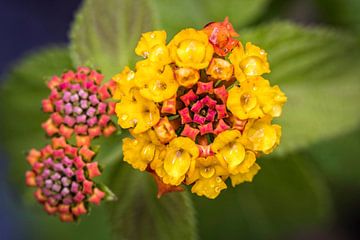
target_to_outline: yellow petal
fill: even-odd
[[[231,175],[230,178],[231,178],[232,186],[235,187],[235,186],[244,182],[252,182],[253,178],[258,172],[260,170],[260,166],[259,165],[255,163],[250,168],[248,172],[244,173],[240,173],[235,175]]]
[[[168,175],[169,175],[175,178],[180,178],[178,177],[184,176],[189,169],[191,161],[191,157],[189,153],[181,149],[177,149],[175,148],[173,149],[169,149],[165,158],[164,163],[164,168]]]
[[[243,137],[247,142],[247,147],[255,151],[261,151],[267,154],[272,152],[279,143],[281,135],[281,127],[278,125],[271,125],[271,117],[267,116],[262,119],[254,120],[249,121],[244,131]]]
[[[214,199],[220,194],[221,190],[226,189],[227,187],[223,180],[219,177],[213,176],[215,177],[209,178],[205,178],[197,180],[191,190],[194,194],[195,193],[200,196],[206,196],[207,198]]]
[[[154,47],[161,45],[166,44],[166,32],[164,31],[151,31],[153,32],[149,32],[143,33],[135,49],[135,53],[140,56],[147,57],[150,53]]]
[[[134,79],[135,74],[130,68],[126,66],[122,72],[118,74],[117,74],[112,78],[117,84],[114,95],[113,96],[114,99],[120,99],[125,96],[131,96],[131,91],[136,87]]]

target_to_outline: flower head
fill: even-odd
[[[166,34],[162,31],[144,33],[135,52],[147,58],[136,63],[136,72],[127,68],[114,78],[117,83],[115,95],[120,96],[116,108],[119,123],[122,128],[129,128],[133,138],[124,138],[123,143],[124,160],[137,169],[150,172],[154,176],[159,188],[159,197],[163,192],[178,191],[181,184],[192,185],[191,192],[213,199],[217,197],[223,189],[227,189],[226,180],[230,179],[233,185],[251,181],[260,168],[255,159],[262,154],[268,154],[274,150],[279,143],[281,126],[271,124],[272,118],[281,116],[282,107],[287,99],[278,86],[271,86],[268,80],[263,79],[260,75],[267,72],[269,68],[264,51],[248,42],[244,51],[240,42],[233,38],[237,35],[226,17],[225,22],[208,24],[203,30],[185,29],[176,34],[167,47],[170,55],[170,61],[163,61],[163,58],[151,58],[151,49],[166,46],[165,39]]]
[[[75,134],[79,145],[89,145],[91,139],[101,135],[109,136],[116,131],[116,126],[111,122],[111,117],[114,113],[115,103],[109,101],[111,96],[110,91],[112,83],[105,84],[101,85],[104,76],[98,72],[85,67],[79,67],[76,72],[70,71],[64,73],[61,77],[55,76],[48,82],[48,86],[51,91],[50,96],[42,101],[42,107],[44,112],[51,113],[50,118],[41,125],[49,136],[63,136],[68,139]]]
[[[31,170],[26,172],[26,184],[32,187],[36,187],[35,196],[38,201],[43,205],[46,212],[56,215],[63,221],[69,222],[77,220],[80,216],[88,213],[90,208],[89,203],[99,205],[107,193],[92,180],[101,175],[101,169],[98,163],[93,161],[95,153],[92,149],[87,146],[78,147],[70,145],[63,136],[52,138],[52,143],[40,150],[32,149],[28,154],[27,159],[32,168]]]

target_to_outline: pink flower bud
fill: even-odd
[[[214,131],[214,133],[218,135],[219,134],[224,131],[230,128],[231,127],[227,125],[223,120],[224,119],[220,119]]]
[[[54,111],[54,108],[50,100],[49,99],[45,99],[43,100],[42,101],[42,108],[44,112],[49,113]]]
[[[95,188],[94,191],[93,195],[89,198],[89,202],[93,203],[94,204],[99,205],[101,201],[105,196],[105,193],[100,190],[101,189]]]
[[[164,113],[176,114],[176,96],[173,96],[173,97],[164,101],[161,109],[161,112]]]
[[[185,124],[183,131],[181,133],[182,136],[188,137],[194,141],[195,141],[196,137],[199,133],[200,131],[198,129],[192,128],[189,124]]]
[[[48,136],[52,136],[57,133],[58,133],[59,130],[58,129],[54,123],[53,123],[51,119],[48,119],[47,121],[42,124],[42,127],[45,131]]]
[[[27,171],[25,175],[26,182],[27,186],[32,186],[32,187],[36,186],[35,177],[36,176],[34,172],[32,171]]]
[[[201,136],[202,135],[203,135],[207,133],[212,133],[213,131],[213,126],[211,122],[204,125],[200,125],[199,127]]]
[[[85,207],[83,202],[78,203],[74,208],[73,206],[71,210],[72,212],[75,216],[79,216],[87,213],[87,211]]]
[[[86,161],[91,161],[95,154],[95,152],[91,150],[88,146],[87,146],[86,145],[81,147],[79,153],[83,158]]]
[[[198,96],[192,91],[194,90],[191,90],[189,91],[185,94],[180,97],[181,101],[186,105],[184,106],[189,106],[191,102],[192,102],[198,99]]]
[[[197,81],[197,89],[196,94],[211,93],[209,94],[213,93],[213,83],[212,81],[208,82],[203,82],[199,81],[198,83]]]
[[[228,96],[228,91],[227,93],[226,89],[224,85],[221,85],[223,86],[214,89],[214,92],[217,97],[217,98],[221,99],[224,104],[226,103]]]
[[[92,179],[93,178],[101,175],[101,172],[98,166],[98,163],[96,162],[92,162],[87,164],[86,164],[88,172],[90,179]]]
[[[186,106],[186,108],[182,108],[184,109],[178,111],[178,112],[180,115],[181,119],[181,123],[184,124],[192,122],[192,121],[189,110]]]
[[[216,109],[218,116],[217,114],[218,119],[220,119],[228,117],[228,116],[225,104],[220,104],[222,105],[216,105]]]

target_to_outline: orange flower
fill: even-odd
[[[227,16],[223,22],[214,22],[210,23],[204,27],[203,31],[207,34],[209,38],[209,42],[213,45],[215,53],[220,56],[225,56],[230,52],[231,52],[234,47],[238,45],[239,41],[233,38],[239,36],[235,31],[231,23],[228,21],[228,17]]]

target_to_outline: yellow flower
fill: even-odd
[[[160,156],[161,151],[163,147],[160,143],[154,142],[150,136],[152,134],[152,130],[148,130],[147,132],[137,135],[135,135],[135,139],[127,138],[123,138],[123,147],[124,161],[128,162],[133,167],[142,171],[146,170],[149,163]]]
[[[253,44],[248,42],[244,49],[241,43],[239,43],[239,46],[234,49],[229,57],[230,61],[234,66],[234,70],[235,76],[239,82],[243,81],[248,77],[255,76],[259,76],[265,73],[270,73],[269,64],[267,58],[267,53],[263,50]]]
[[[205,196],[212,199],[216,198],[220,193],[220,191],[227,188],[223,178],[227,178],[228,172],[223,166],[221,166],[218,160],[215,156],[209,156],[205,158],[201,157],[192,162],[186,178],[186,184],[189,185],[197,181],[192,188],[192,192],[197,194],[200,196],[204,195]]]
[[[212,46],[209,42],[208,37],[203,31],[198,31],[194,29],[191,28],[183,30],[176,35],[169,44],[170,54],[171,58],[175,61],[176,65],[180,67],[185,67],[197,69],[202,69],[207,67],[212,57],[214,51]]]
[[[191,87],[197,83],[200,78],[200,75],[198,71],[194,69],[190,68],[179,68],[175,70],[175,76],[177,81],[180,85],[188,88]]]
[[[260,107],[260,102],[256,93],[252,89],[247,87],[247,86],[242,84],[241,87],[235,86],[230,89],[227,101],[227,108],[238,118],[242,120],[250,118],[255,118],[262,117],[264,114]]]
[[[271,87],[269,81],[261,77],[252,77],[242,82],[240,87],[236,86],[230,89],[227,104],[228,109],[237,117],[242,120],[250,118],[257,118],[262,117],[266,114],[276,117],[280,116],[282,111],[282,107],[287,99],[284,93],[280,90],[278,86]]]
[[[115,111],[118,117],[118,121],[119,125],[123,128],[134,128],[133,131],[136,134],[144,132],[149,129],[156,124],[160,119],[160,115],[159,110],[155,103],[149,101],[141,96],[138,90],[135,90],[132,97],[123,97],[120,102],[116,104]]]
[[[271,125],[271,116],[266,116],[261,119],[250,119],[246,126],[243,134],[244,142],[246,147],[255,151],[261,151],[267,154],[271,153],[277,146],[280,142],[281,132],[281,127],[276,124]]]
[[[126,66],[122,72],[118,74],[117,74],[112,78],[117,84],[115,91],[113,95],[113,98],[118,100],[122,98],[124,96],[129,96],[131,95],[131,91],[136,87],[134,79],[135,74],[130,68]]]
[[[268,88],[268,91],[264,92],[261,96],[261,101],[263,112],[272,116],[273,117],[278,117],[281,115],[282,111],[282,106],[286,103],[287,99],[287,98],[277,85]],[[269,83],[266,79],[267,83]]]
[[[260,166],[258,164],[254,163],[249,169],[249,171],[245,173],[240,173],[235,175],[231,175],[230,177],[232,184],[233,187],[244,182],[252,182],[253,178],[258,172],[260,170]]]
[[[227,186],[221,177],[215,176],[214,176],[210,178],[202,178],[196,181],[191,190],[194,194],[195,193],[200,196],[205,196],[211,199],[214,199],[220,194],[221,190],[225,189],[228,187]]]
[[[174,73],[171,67],[167,64],[162,72],[158,70],[157,66],[153,65],[148,66],[144,66],[139,68],[135,75],[135,80],[137,85],[140,89],[140,94],[144,97],[150,100],[157,102],[161,102],[172,97],[176,94],[178,88],[178,84],[174,77]]]
[[[234,68],[232,64],[228,62],[228,61],[221,58],[213,58],[210,63],[210,65],[207,70],[206,73],[216,80],[230,80],[233,74],[233,72]]]
[[[169,55],[169,51],[166,45],[166,32],[164,31],[153,31],[151,32],[143,33],[141,38],[136,48],[135,49],[135,53],[140,56],[142,56],[152,62],[155,62],[159,64],[164,65],[171,63],[171,59]]]
[[[218,135],[211,146],[211,148],[215,153],[217,157],[222,165],[227,167],[228,171],[232,174],[236,174],[240,172],[245,171],[255,160],[255,154],[250,151],[246,150],[242,142],[241,133],[237,130],[226,130]]]
[[[172,140],[167,147],[165,157],[162,166],[155,169],[156,173],[161,177],[164,183],[174,185],[179,185],[185,178],[185,176],[189,169],[192,161],[193,161],[199,156],[199,151],[195,143],[190,139],[186,137],[179,137]]]

